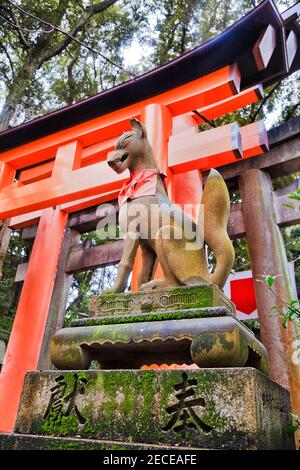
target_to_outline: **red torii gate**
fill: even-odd
[[[199,133],[197,127],[202,115],[210,119],[223,115],[260,99],[262,95],[261,81],[267,85],[300,67],[300,58],[297,44],[299,33],[293,26],[296,22],[295,11],[290,9],[280,16],[271,0],[266,0],[243,19],[217,38],[165,66],[75,105],[0,134],[0,219],[12,218],[11,226],[24,227],[40,220],[0,378],[0,431],[10,433],[13,429],[25,373],[37,367],[63,236],[69,213],[115,199],[127,175],[116,175],[104,161],[120,133],[129,129],[129,118],[136,117],[144,122],[160,170],[166,174],[170,197],[177,203],[199,203],[201,195],[201,171],[261,154],[268,148],[267,134],[261,121],[240,128],[234,123]],[[237,35],[252,30],[244,44],[236,44]],[[137,260],[133,272],[133,289],[136,285]],[[202,59],[202,70],[197,64],[196,59]],[[215,62],[210,59],[205,59],[215,53]],[[216,49],[224,47],[216,57]]]

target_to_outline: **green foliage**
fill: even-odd
[[[297,292],[300,293],[300,224],[295,226],[287,227],[282,229],[282,233],[285,245],[288,261],[292,261],[294,264],[295,275]]]
[[[291,413],[292,419],[292,421],[288,427],[288,434],[290,435],[294,435],[294,433],[300,429],[300,417],[295,414]]]
[[[300,320],[300,312],[299,303],[298,299],[292,299],[287,302],[283,299],[282,300],[274,284],[278,276],[264,275],[262,277],[264,282],[267,287],[274,295],[280,302],[284,306],[283,312],[279,313],[282,318],[282,325],[286,330],[288,321]],[[260,278],[257,282],[261,282]],[[275,306],[273,309],[277,309]]]
[[[139,24],[143,20],[137,7],[138,2],[133,1],[130,7],[126,1],[114,0],[106,7],[107,2],[83,2],[75,0],[49,0],[41,2],[34,0],[22,0],[16,3],[24,10],[19,9],[8,0],[1,0],[0,53],[0,77],[4,84],[5,101],[0,118],[0,130],[45,113],[64,105],[68,105],[125,80],[130,77],[122,65],[124,59],[121,51],[130,41]],[[60,31],[66,31],[90,49],[76,43]],[[28,15],[27,12],[49,23],[60,30],[55,29]]]
[[[95,231],[89,232],[87,232],[81,235],[81,241],[84,242],[88,240],[89,241],[91,245],[99,245],[108,243],[121,239],[120,227],[117,225],[107,225],[104,227],[100,228]]]
[[[77,273],[72,276],[71,288],[70,289],[69,300],[66,312],[65,321],[65,326],[69,326],[72,320],[78,317],[79,314],[88,315],[89,309],[89,304],[91,296],[101,293],[106,288],[112,287],[116,277],[116,266],[108,266],[93,270],[89,270],[85,272]]]
[[[292,193],[288,196],[290,199],[294,199],[295,200],[300,201],[300,188],[299,188],[293,193]]]
[[[0,129],[35,117],[65,105],[71,104],[124,81],[131,77],[124,66],[127,50],[133,39],[144,49],[140,63],[133,66],[130,72],[141,73],[174,58],[219,34],[254,7],[251,0],[134,0],[128,2],[121,0],[112,1],[110,5],[97,12],[96,7],[106,2],[89,2],[74,0],[49,0],[42,2],[35,0],[21,0],[16,3],[26,11],[73,35],[79,41],[87,45],[88,49],[73,41],[65,35],[20,11],[7,0],[1,0],[0,53],[0,74],[5,104],[0,115]],[[217,124],[236,121],[240,124],[245,124],[255,119],[267,118],[276,109],[275,123],[281,122],[299,114],[297,73],[285,80],[273,90],[274,85],[266,90],[266,94],[273,93],[266,101],[254,104],[216,120]],[[280,5],[288,7],[293,1],[282,0]]]

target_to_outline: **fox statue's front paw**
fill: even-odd
[[[146,292],[150,292],[150,291],[162,289],[168,287],[174,287],[178,284],[172,285],[174,284],[169,283],[164,279],[155,279],[141,285],[140,290]]]
[[[118,285],[114,286],[110,288],[104,290],[103,293],[103,294],[116,293],[123,293],[125,289],[125,288],[121,287],[123,286],[116,286]]]
[[[102,293],[103,294],[115,293],[116,291],[112,288],[107,288],[109,289],[105,289]]]

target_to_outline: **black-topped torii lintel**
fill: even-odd
[[[263,0],[260,4],[226,30],[214,38],[171,61],[142,75],[70,106],[65,107],[0,133],[0,152],[19,146],[23,144],[81,123],[146,99],[208,74],[230,64],[237,63],[241,76],[241,90],[262,82],[265,87],[274,83],[300,68],[300,2],[280,14],[276,6],[272,0]]]

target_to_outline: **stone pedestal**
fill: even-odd
[[[249,368],[228,368],[222,369],[152,371],[49,371],[27,373],[14,436],[9,439],[16,446],[17,436],[24,440],[24,435],[34,435],[36,443],[40,442],[36,437],[46,436],[51,437],[75,438],[75,442],[85,439],[104,448],[119,444],[120,448],[142,448],[146,446],[157,449],[161,446],[206,449],[293,449],[294,441],[287,432],[290,421],[290,406],[288,392],[255,369]]]
[[[0,435],[0,448],[77,449],[293,449],[294,441],[287,432],[291,419],[288,392],[267,377],[267,352],[252,332],[235,318],[235,307],[215,285],[170,288],[159,292],[127,294],[107,294],[93,298],[89,318],[74,320],[70,328],[60,329],[53,337],[51,349],[52,362],[60,370],[29,372],[26,377],[15,429],[12,435]],[[154,363],[168,365],[175,363],[177,368],[141,370]],[[89,370],[91,361],[97,361],[100,370]]]
[[[155,290],[151,292],[121,293],[109,293],[91,297],[89,316],[109,316],[137,314],[141,313],[158,311],[191,309],[198,308],[225,307],[231,315],[235,316],[235,306],[223,293],[215,284],[206,284],[201,286],[166,288],[162,290]]]
[[[89,369],[92,360],[97,361],[102,369],[140,369],[143,365],[160,364],[195,364],[199,367],[235,367],[252,366],[267,374],[267,353],[263,345],[258,341],[253,333],[235,318],[235,306],[214,284],[199,286],[172,288],[146,293],[139,292],[132,294],[106,294],[94,297],[91,302],[90,318],[79,319],[72,322],[71,328],[65,328],[58,331],[53,338],[51,348],[51,359],[57,369]]]

